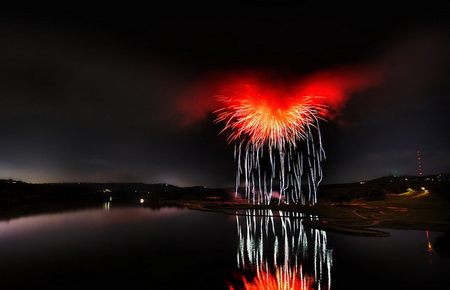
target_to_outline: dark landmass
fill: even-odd
[[[390,176],[368,181],[348,184],[322,185],[319,189],[319,201],[317,205],[313,206],[291,205],[274,203],[270,205],[250,205],[245,201],[235,200],[231,202],[215,203],[186,203],[190,207],[205,210],[221,211],[231,213],[241,210],[256,209],[265,209],[300,212],[307,214],[319,216],[318,220],[314,221],[304,220],[304,224],[311,227],[332,231],[351,234],[378,236],[384,236],[388,234],[379,229],[388,228],[397,229],[426,230],[444,232],[450,230],[450,176],[446,174],[419,177],[411,176],[404,176],[396,177]]]
[[[194,187],[179,187],[167,184],[121,183],[60,183],[34,184],[13,180],[0,180],[0,219],[8,219],[20,216],[34,214],[49,212],[56,212],[71,209],[90,207],[99,207],[108,202],[117,206],[124,206],[137,205],[149,207],[158,207],[166,205],[174,205],[179,204],[172,201],[183,200],[189,200],[193,201],[200,200],[206,201],[211,200],[226,200],[232,197],[223,189],[212,189],[200,186]]]
[[[450,174],[437,174],[439,175],[415,176],[388,176],[366,181],[361,181],[357,183],[322,185],[320,187],[320,197],[328,199],[335,202],[349,202],[356,199],[361,199],[369,201],[382,200],[386,198],[386,195],[393,194],[400,194],[405,193],[409,189],[417,192],[421,191],[422,187],[445,200],[450,201]]]
[[[392,228],[443,231],[450,229],[450,174],[442,174],[419,177],[413,176],[384,177],[373,180],[346,184],[321,185],[319,189],[319,203],[314,206],[291,205],[275,202],[270,205],[253,205],[242,199],[235,199],[231,189],[217,189],[202,187],[179,187],[167,184],[121,183],[81,183],[33,184],[10,180],[0,180],[0,219],[9,219],[20,216],[88,207],[113,206],[140,206],[156,208],[167,205],[188,207],[194,209],[221,212],[230,214],[251,209],[266,209],[301,212],[305,214],[316,215],[321,218],[317,221],[303,221],[306,226],[351,234],[386,236],[384,232],[374,228]]]

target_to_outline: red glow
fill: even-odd
[[[309,276],[305,276],[301,277],[295,272],[291,273],[292,275],[287,276],[281,271],[277,271],[276,275],[268,272],[260,272],[252,281],[248,281],[245,277],[242,277],[243,285],[243,290],[305,290],[314,290],[314,279]],[[230,286],[229,289],[231,290],[235,290],[234,286]],[[235,288],[240,289],[242,288]]]
[[[288,113],[293,106],[304,100],[306,96],[314,97],[314,104],[327,105],[328,113],[325,117],[329,119],[334,118],[351,94],[363,90],[380,82],[382,77],[379,69],[366,69],[358,68],[356,69],[346,69],[322,71],[302,78],[293,78],[278,80],[274,80],[273,75],[261,73],[248,73],[230,74],[226,76],[216,76],[207,78],[176,102],[176,106],[181,115],[181,125],[188,125],[205,118],[212,112],[220,108],[225,104],[216,102],[218,96],[233,98],[233,103],[246,98],[256,106],[266,108],[274,118],[284,113]]]
[[[377,69],[355,69],[353,70],[338,70],[316,73],[306,78],[299,83],[299,94],[306,95],[318,95],[324,97],[324,103],[329,107],[332,112],[341,109],[351,94],[368,88],[377,84],[381,81],[381,71]]]

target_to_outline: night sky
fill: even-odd
[[[228,1],[215,5],[169,3],[165,6],[145,7],[102,6],[79,8],[62,8],[57,13],[49,9],[3,10],[0,15],[0,177],[35,182],[164,182],[181,185],[229,186],[233,184],[235,169],[231,145],[227,145],[211,113],[194,119],[177,105],[184,98],[193,94],[198,87],[207,86],[209,77],[217,74],[249,70],[270,71],[281,76],[300,78],[319,71],[343,67],[364,66],[378,66],[384,69],[384,81],[379,85],[352,95],[337,117],[322,126],[327,159],[324,165],[326,183],[357,181],[392,174],[416,174],[416,150],[422,150],[424,174],[450,173],[450,140],[448,130],[450,122],[450,10],[446,7],[431,4],[396,8],[376,2],[361,1],[360,6],[328,6],[320,1],[250,1],[232,4]],[[193,104],[192,112],[197,112],[202,106]]]

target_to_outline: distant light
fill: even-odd
[[[421,187],[421,190],[424,191],[426,190],[425,187]]]
[[[408,178],[405,178],[405,181],[408,181]]]
[[[360,181],[360,183],[361,185],[367,183],[364,181]]]
[[[140,200],[141,205],[142,204],[144,203],[144,199],[142,197]]]
[[[109,200],[110,201],[112,201],[112,197],[110,195]]]

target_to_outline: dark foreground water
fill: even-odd
[[[389,230],[391,238],[376,238],[349,236],[304,228],[301,220],[315,217],[269,211],[246,211],[233,215],[194,211],[186,209],[164,208],[158,210],[143,208],[109,208],[108,204],[104,209],[93,209],[26,217],[0,222],[0,289],[220,289],[287,289],[448,289],[447,280],[450,276],[450,258],[438,255],[433,248],[433,242],[442,234],[419,231]]]

